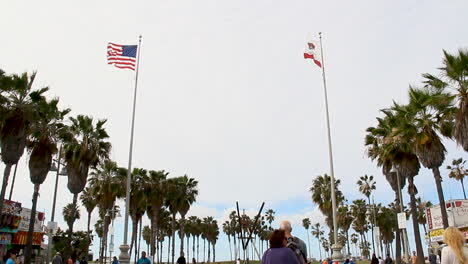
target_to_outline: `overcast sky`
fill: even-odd
[[[109,41],[121,44],[137,44],[139,34],[143,35],[142,42],[133,165],[149,169],[163,169],[175,176],[186,174],[198,180],[200,196],[190,213],[201,216],[212,215],[222,221],[238,200],[243,208],[256,210],[263,201],[277,212],[277,219],[292,219],[296,233],[305,240],[306,235],[298,222],[306,216],[313,216],[312,222],[324,222],[310,199],[309,189],[313,178],[329,171],[326,135],[323,88],[320,69],[301,57],[307,33],[323,32],[336,177],[342,180],[341,188],[349,200],[364,197],[358,192],[356,181],[363,174],[373,174],[377,180],[376,202],[389,203],[393,198],[393,193],[378,168],[367,158],[363,144],[366,128],[373,125],[380,109],[391,105],[392,101],[406,102],[408,84],[419,85],[423,72],[434,72],[441,64],[443,49],[453,52],[460,48],[468,48],[468,2],[463,0],[349,1],[203,0],[128,1],[7,1],[0,10],[1,39],[0,46],[0,68],[9,73],[38,71],[35,87],[50,86],[50,96],[59,96],[61,107],[71,107],[72,115],[85,114],[108,119],[107,127],[113,146],[112,158],[122,166],[127,166],[128,156],[134,72],[106,65],[106,46]],[[18,167],[18,176],[13,198],[29,208],[33,187],[29,180],[25,154]],[[423,168],[415,181],[423,198],[438,203],[432,174]],[[50,220],[54,178],[52,172],[42,186],[38,206]],[[66,177],[60,179],[56,219],[61,227],[65,227],[60,209],[73,199],[66,188]],[[446,198],[461,198],[461,186],[447,177],[447,172],[442,170]],[[468,156],[451,142],[447,142],[448,155],[445,165],[455,158]],[[229,254],[223,234],[218,244],[217,259],[227,259]],[[122,243],[123,217],[116,221],[116,246]],[[86,226],[85,210],[76,225],[79,230]],[[313,256],[317,257],[316,243],[313,239]],[[404,191],[405,201],[410,200]],[[94,249],[97,256],[97,242]]]

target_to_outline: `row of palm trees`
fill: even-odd
[[[59,150],[64,158],[68,179],[67,187],[73,195],[73,200],[64,210],[64,217],[68,227],[68,246],[64,256],[71,256],[72,252],[71,242],[75,220],[79,218],[78,203],[79,194],[82,193],[81,200],[88,213],[88,242],[91,242],[91,213],[98,207],[101,220],[103,242],[100,251],[101,263],[107,243],[107,235],[112,216],[109,212],[115,209],[116,200],[125,197],[127,170],[109,159],[111,144],[105,128],[106,120],[95,120],[90,116],[79,115],[66,118],[71,109],[59,109],[59,99],[47,97],[48,87],[33,89],[36,73],[7,74],[0,69],[0,142],[1,158],[5,166],[2,188],[0,194],[0,213],[3,208],[3,204],[12,166],[17,164],[26,149],[28,151],[30,178],[34,185],[30,227],[25,254],[25,264],[31,263],[32,238],[37,202],[41,185],[45,180],[52,166],[53,157]],[[137,168],[132,171],[132,181],[130,193],[130,214],[133,224],[132,249],[135,248],[137,230],[142,218],[145,213],[151,221],[151,252],[154,253],[160,225],[163,213],[167,211],[171,215],[172,245],[172,261],[174,261],[175,248],[176,216],[180,215],[180,226],[179,230],[181,237],[185,236],[185,216],[198,195],[197,181],[185,175],[180,177],[168,178],[168,173],[164,171],[156,171]],[[211,232],[216,232],[216,222],[210,222]],[[217,235],[211,233],[207,235],[211,244]],[[184,250],[182,242],[180,252]]]
[[[132,179],[130,193],[130,203],[129,214],[132,220],[132,233],[130,245],[130,254],[137,251],[138,241],[137,237],[138,231],[142,229],[142,220],[145,215],[150,219],[150,253],[154,257],[161,252],[157,251],[158,241],[170,232],[169,238],[172,242],[172,262],[175,257],[175,235],[177,230],[181,237],[185,237],[190,223],[186,218],[187,213],[198,195],[197,181],[187,176],[168,178],[169,173],[162,170],[158,171],[134,168],[131,174]],[[88,185],[81,196],[81,200],[88,213],[88,233],[90,229],[90,218],[94,209],[98,207],[102,228],[102,241],[100,249],[100,260],[102,264],[106,251],[109,227],[114,216],[112,212],[118,199],[124,198],[126,193],[127,169],[120,167],[113,161],[105,160],[96,167],[91,173]],[[181,242],[180,253],[184,252],[184,244]],[[134,253],[135,258],[139,255]],[[180,218],[176,219],[178,214]]]
[[[439,200],[444,228],[448,228],[448,218],[446,209],[440,169],[445,159],[446,151],[441,138],[452,139],[467,152],[468,149],[468,52],[461,50],[454,55],[444,51],[444,62],[437,75],[427,73],[423,75],[424,79],[422,87],[410,86],[408,93],[410,101],[406,104],[399,104],[394,102],[392,106],[381,110],[383,117],[377,117],[377,126],[368,128],[365,143],[368,155],[371,159],[377,161],[377,165],[382,168],[382,172],[396,194],[400,191],[396,183],[399,176],[401,184],[408,180],[408,193],[410,197],[410,208],[416,242],[416,249],[418,257],[418,263],[424,263],[421,238],[418,226],[418,215],[416,199],[417,189],[414,183],[414,179],[418,174],[421,166],[432,170]]]
[[[104,128],[106,120],[94,121],[92,117],[80,115],[70,118],[65,123],[65,118],[71,109],[59,109],[58,104],[58,98],[48,99],[45,94],[50,88],[44,87],[37,89],[33,88],[36,72],[31,74],[25,73],[20,75],[14,74],[9,75],[0,69],[0,139],[1,159],[5,165],[3,181],[0,194],[0,213],[3,209],[3,204],[12,166],[17,164],[26,149],[29,153],[29,159],[28,163],[31,181],[34,185],[32,200],[33,201],[27,243],[25,251],[25,263],[29,264],[31,260],[33,226],[40,186],[45,180],[51,168],[53,156],[58,150],[58,141],[62,142],[62,147],[68,173],[68,189],[73,195],[73,204],[76,208],[78,195],[83,189],[86,184],[89,169],[108,156],[111,146],[107,140],[109,136]],[[72,227],[69,231],[69,241],[71,241]]]
[[[408,93],[409,97],[408,105],[394,102],[392,106],[381,110],[383,117],[377,117],[377,125],[366,130],[365,144],[369,158],[377,162],[395,194],[395,202],[385,206],[371,206],[370,196],[375,189],[374,176],[363,175],[357,183],[360,191],[368,200],[358,199],[349,204],[339,189],[340,181],[336,180],[336,198],[339,205],[337,218],[344,242],[348,241],[348,229],[352,226],[355,232],[351,237],[353,243],[359,243],[362,255],[368,255],[370,243],[366,239],[366,234],[374,224],[379,226],[383,241],[387,248],[391,247],[394,237],[396,241],[396,258],[399,263],[401,257],[401,233],[397,227],[396,216],[400,209],[399,193],[407,183],[410,198],[408,215],[412,217],[413,228],[416,240],[417,263],[424,263],[424,253],[422,247],[419,225],[425,223],[425,207],[432,205],[417,197],[418,192],[413,179],[418,175],[421,166],[432,170],[441,209],[444,229],[448,227],[448,220],[440,170],[445,160],[446,151],[442,138],[452,139],[467,152],[468,150],[468,52],[460,50],[455,56],[444,51],[444,64],[437,76],[432,74],[423,74],[424,80],[422,87],[410,86]],[[332,213],[330,185],[331,178],[327,175],[315,177],[311,188],[312,200],[326,217],[326,223],[332,231]],[[449,177],[460,180],[464,191],[463,178],[467,175],[462,158],[453,161],[451,166],[446,167],[451,171]],[[317,225],[313,225],[312,233],[324,248],[329,249],[329,245],[333,244],[331,230],[329,240],[324,238]],[[306,221],[304,228],[311,225]]]

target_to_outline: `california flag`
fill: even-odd
[[[307,59],[312,59],[317,66],[322,67],[321,58],[320,53],[319,46],[317,43],[310,41],[309,41],[306,46],[306,48],[304,52],[304,58]]]

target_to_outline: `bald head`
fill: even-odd
[[[284,231],[286,236],[289,237],[291,234],[292,230],[291,223],[289,221],[285,220],[286,221],[282,221],[280,225],[280,229]]]

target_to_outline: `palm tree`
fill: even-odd
[[[148,195],[146,191],[149,180],[146,170],[139,168],[134,168],[132,172],[131,178],[130,195],[130,203],[129,214],[132,220],[132,234],[129,254],[132,255],[133,246],[135,246],[135,252],[137,247],[136,243],[137,243],[138,224],[145,213],[147,208],[147,197]],[[126,183],[128,174],[126,168],[118,168],[118,175],[121,183]],[[126,191],[126,184],[123,184],[125,193]],[[134,254],[135,258],[138,257],[138,254]]]
[[[401,116],[397,116],[394,110],[390,109],[384,109],[380,111],[385,114],[385,118],[378,118],[380,128],[368,128],[367,131],[373,136],[366,136],[366,145],[368,145],[368,154],[371,159],[377,159],[379,166],[381,166],[385,174],[390,172],[393,165],[401,177],[408,179],[408,193],[410,197],[411,212],[417,252],[418,257],[417,264],[424,264],[422,245],[419,228],[417,220],[417,216],[416,199],[417,189],[414,183],[414,177],[419,173],[420,165],[418,158],[413,150],[414,144],[406,138],[395,134],[401,123]]]
[[[319,249],[320,259],[321,260],[322,258],[320,244],[321,239],[324,233],[324,232],[321,227],[320,223],[316,223],[316,224],[312,226],[312,235],[316,237],[317,239]]]
[[[420,163],[425,167],[432,170],[435,179],[444,228],[448,228],[448,218],[445,206],[445,201],[442,186],[442,179],[439,168],[444,163],[446,150],[439,135],[439,133],[447,137],[451,137],[453,128],[452,116],[456,109],[452,106],[453,96],[438,90],[428,88],[424,89],[417,89],[410,86],[409,93],[410,101],[408,105],[404,106],[396,104],[392,108],[398,116],[400,123],[394,132],[395,136],[399,136],[410,142],[414,145],[413,149],[418,158]]]
[[[157,239],[156,238],[158,230],[158,219],[164,219],[160,217],[160,213],[163,207],[166,202],[166,180],[169,173],[165,172],[164,170],[156,171],[150,170],[148,174],[149,179],[147,185],[146,183],[147,191],[146,189],[148,199],[147,203],[148,203],[147,213],[150,219],[151,223],[151,229],[152,233],[151,240],[151,250],[153,257],[155,252]]]
[[[195,258],[195,242],[196,236],[198,232],[197,219],[199,218],[196,216],[191,216],[188,218],[188,222],[190,223],[192,240],[192,257]],[[187,249],[187,253],[189,251],[188,247]]]
[[[268,209],[265,214],[266,219],[269,224],[270,229],[273,227],[271,226],[273,221],[274,221],[275,217],[275,211],[271,210],[273,209]]]
[[[100,162],[98,166],[91,172],[91,178],[88,180],[91,192],[98,204],[97,205],[99,209],[101,219],[103,219],[103,243],[101,244],[100,255],[100,263],[102,264],[105,245],[107,244],[107,240],[108,228],[111,222],[110,216],[107,212],[113,209],[117,198],[123,196],[123,185],[118,176],[117,178],[117,172],[118,168],[116,163],[110,160],[105,160]]]
[[[172,217],[172,224],[171,228],[172,233],[171,238],[172,236],[172,258],[171,263],[174,263],[175,253],[175,243],[176,221],[176,216],[178,212],[181,205],[181,200],[183,199],[181,193],[179,189],[179,182],[178,178],[171,178],[167,180],[167,186],[166,191],[167,195],[166,202],[166,206],[170,213]]]
[[[36,76],[36,71],[29,76],[27,72],[20,75],[5,75],[2,70],[0,85],[0,90],[2,94],[0,98],[0,140],[1,158],[5,165],[2,187],[0,193],[0,212],[3,212],[3,204],[11,168],[15,163],[16,165],[24,152],[31,123],[34,121],[36,110],[36,102],[43,99],[42,94],[49,90],[46,88],[42,88],[38,90],[33,90],[32,86]]]
[[[149,246],[151,242],[151,230],[149,226],[147,225],[146,224],[143,228],[143,230],[142,234],[143,238],[147,245],[147,252],[151,252],[149,250]]]
[[[362,193],[367,197],[369,209],[371,205],[370,197],[372,193],[376,188],[376,187],[373,175],[367,176],[369,175],[363,175],[365,176],[361,176],[357,183],[360,192]],[[375,253],[374,232],[373,228],[375,223],[372,222],[374,221],[370,221],[371,223],[371,229],[372,245],[374,253]]]
[[[448,168],[450,170],[449,177],[460,181],[461,183],[464,196],[464,199],[466,199],[466,195],[464,185],[464,177],[468,175],[468,169],[467,171],[464,167],[466,161],[461,158],[457,159],[452,160],[452,165],[447,166],[447,170]]]
[[[97,205],[98,201],[93,197],[91,188],[89,186],[85,188],[80,197],[83,205],[86,209],[88,214],[87,223],[88,244],[88,246],[87,253],[89,250],[89,244],[91,241],[91,232],[90,228],[91,220],[92,213]]]
[[[185,227],[185,217],[190,207],[195,201],[198,194],[198,188],[197,190],[198,181],[192,178],[190,178],[186,175],[178,178],[178,186],[180,197],[179,205],[177,209],[181,217],[181,223],[180,230],[183,238],[184,237]],[[184,243],[181,243],[180,248],[180,254],[184,253]]]
[[[367,240],[365,234],[368,231],[369,227],[368,222],[366,218],[366,201],[363,199],[358,199],[353,201],[350,207],[351,207],[351,214],[354,218],[354,220],[352,224],[354,230],[360,235],[361,239],[361,241],[363,241],[367,242]]]
[[[326,238],[322,237],[321,241],[322,247],[323,247],[325,252],[326,252],[327,257],[331,257],[331,255],[329,251],[331,250],[330,244],[328,240]]]
[[[458,107],[453,115],[455,120],[454,125],[453,136],[458,145],[462,146],[465,151],[468,151],[468,85],[466,81],[468,69],[468,51],[464,50],[459,50],[458,54],[453,55],[444,50],[444,56],[443,67],[439,68],[442,76],[441,78],[431,74],[423,74],[424,80],[426,87],[434,88],[441,91],[456,91],[455,96],[458,103]]]
[[[80,213],[79,209],[77,205],[72,203],[69,203],[64,207],[62,212],[64,220],[68,224],[69,228],[75,220],[80,219]],[[67,249],[71,257],[71,255],[73,251],[72,245],[70,243],[70,247]]]
[[[313,180],[313,184],[310,190],[313,202],[318,205],[319,209],[326,217],[326,222],[331,231],[333,228],[333,214],[331,198],[331,177],[326,174],[322,176],[318,176]],[[344,200],[343,193],[339,190],[340,180],[335,178],[335,189],[336,203],[341,204]],[[331,241],[332,244],[336,242]]]
[[[27,239],[27,243],[25,251],[25,263],[28,264],[31,262],[31,256],[36,208],[40,185],[44,182],[51,167],[53,155],[57,150],[57,145],[56,143],[58,136],[60,130],[63,126],[61,122],[63,118],[70,110],[60,111],[57,106],[58,104],[58,99],[54,99],[49,101],[42,97],[36,102],[37,110],[34,114],[34,121],[30,125],[30,135],[28,138],[27,147],[30,152],[29,166],[31,182],[34,184],[34,188],[28,235]]]
[[[354,232],[351,236],[351,240],[350,238],[352,244],[354,245],[355,251],[355,256],[357,256],[357,251],[358,235],[355,233]]]
[[[416,200],[418,216],[418,223],[423,226],[424,231],[427,236],[426,222],[427,222],[426,214],[426,210],[429,206],[430,207],[434,205],[429,201],[425,201],[420,198],[422,197],[418,197]]]
[[[344,233],[346,240],[348,255],[352,253],[350,251],[349,238],[349,230],[354,219],[351,213],[351,212],[350,208],[346,205],[341,205],[338,209],[337,218],[338,222],[338,226],[341,228]]]
[[[222,225],[222,229],[223,231],[226,235],[228,239],[228,241],[230,252],[230,258],[232,262],[233,258],[231,243],[231,239],[230,238],[232,229],[231,231],[231,228],[230,223],[227,219]]]
[[[309,218],[305,218],[302,220],[302,224],[303,226],[306,230],[308,242],[308,246],[309,254],[311,254],[310,245],[309,229],[311,225],[311,222]]]
[[[87,182],[89,167],[98,165],[99,161],[107,159],[111,148],[111,144],[107,140],[109,136],[104,128],[106,120],[100,120],[94,125],[93,118],[88,116],[78,115],[76,118],[70,117],[71,125],[67,127],[67,131],[62,138],[64,142],[64,155],[68,176],[68,182],[67,186],[69,190],[73,195],[73,204],[77,205],[78,194],[83,190]],[[71,242],[74,220],[69,224],[69,244]]]
[[[395,212],[400,212],[400,203],[402,206],[399,195],[401,191],[406,185],[406,178],[404,174],[398,173],[391,170],[392,167],[396,165],[393,161],[393,157],[390,153],[395,150],[398,151],[398,148],[387,148],[387,142],[390,142],[389,138],[393,132],[394,128],[397,124],[396,117],[388,111],[382,111],[388,115],[384,118],[377,118],[378,124],[376,127],[370,127],[366,130],[367,134],[365,140],[365,144],[367,147],[367,155],[373,160],[377,160],[377,165],[382,168],[382,172],[385,176],[388,183],[389,183],[395,194],[395,199],[398,206],[397,207]],[[401,245],[400,240],[402,233],[400,229],[396,228],[396,253],[395,258],[397,263],[401,263]]]

